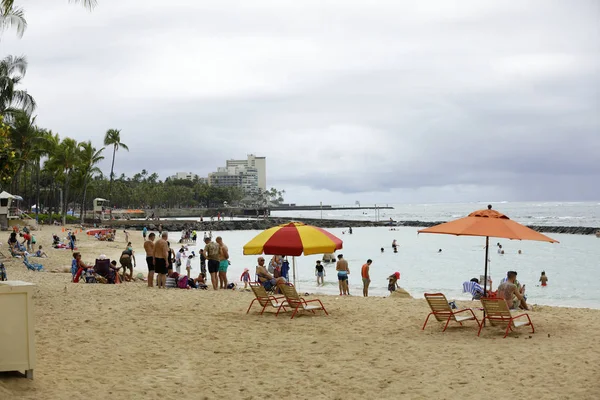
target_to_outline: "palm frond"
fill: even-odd
[[[0,9],[0,32],[5,30],[9,28],[15,28],[17,32],[17,36],[20,38],[22,37],[27,27],[27,22],[25,18],[24,11],[22,8],[12,8],[12,1],[3,2],[3,3]],[[6,2],[10,7],[4,7]]]
[[[75,3],[79,4],[80,3],[86,8],[90,10],[94,9],[97,5],[97,0],[69,0],[70,3]]]
[[[129,151],[129,150],[128,146],[123,143],[119,143],[119,147],[124,149],[128,151]]]

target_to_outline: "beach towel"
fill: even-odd
[[[468,281],[463,283],[463,292],[465,293],[467,292],[472,294],[473,298],[478,298],[482,296],[483,294],[483,288],[476,282],[470,281]]]

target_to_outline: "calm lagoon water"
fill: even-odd
[[[400,227],[393,231],[388,228],[353,228],[353,235],[343,234],[344,229],[328,229],[345,242],[341,252],[349,262],[351,295],[362,295],[360,268],[368,258],[372,258],[370,294],[374,296],[387,296],[387,277],[397,270],[401,273],[400,285],[416,298],[422,297],[425,292],[444,292],[449,299],[470,299],[470,295],[462,293],[462,282],[484,274],[484,250],[485,238],[468,237],[428,234],[417,234],[417,228]],[[495,289],[508,270],[517,270],[519,282],[527,285],[527,293],[530,303],[562,306],[600,308],[600,270],[599,265],[600,239],[593,236],[556,234],[551,236],[561,242],[557,244],[537,242],[502,240],[490,238],[490,273]],[[229,280],[238,283],[244,268],[249,268],[253,276],[257,256],[243,256],[242,246],[261,231],[227,231],[213,233],[213,237],[221,235],[230,249],[231,263],[228,274]],[[321,255],[296,257],[298,287],[301,292],[339,294],[334,264],[326,264],[325,286],[317,288],[314,273],[315,260],[321,259]],[[546,270],[549,281],[548,287],[537,287],[541,270]],[[171,243],[176,243],[180,237],[180,232],[173,232],[170,236]],[[193,261],[193,275],[199,274],[199,259]],[[395,238],[399,245],[399,253],[393,253],[391,243]],[[500,241],[505,251],[504,255],[497,254],[496,245]],[[190,250],[199,250],[201,243],[196,246],[190,246]],[[143,249],[135,249],[137,254],[143,254]],[[384,254],[379,250],[384,246]],[[516,254],[520,248],[522,254]]]

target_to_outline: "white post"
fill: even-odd
[[[295,288],[296,286],[296,269],[295,256],[293,256],[293,281]]]
[[[323,213],[322,204],[322,200],[320,203],[321,218],[322,220],[323,218]]]

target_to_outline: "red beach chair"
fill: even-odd
[[[492,326],[497,326],[506,327],[504,338],[506,338],[509,332],[516,328],[523,326],[531,326],[531,333],[535,332],[533,324],[528,314],[526,313],[513,316],[505,300],[501,298],[490,299],[486,298],[481,299],[485,314],[484,320],[479,326],[478,337],[483,327],[483,323],[487,319]],[[528,321],[515,321],[516,318],[526,317]]]

